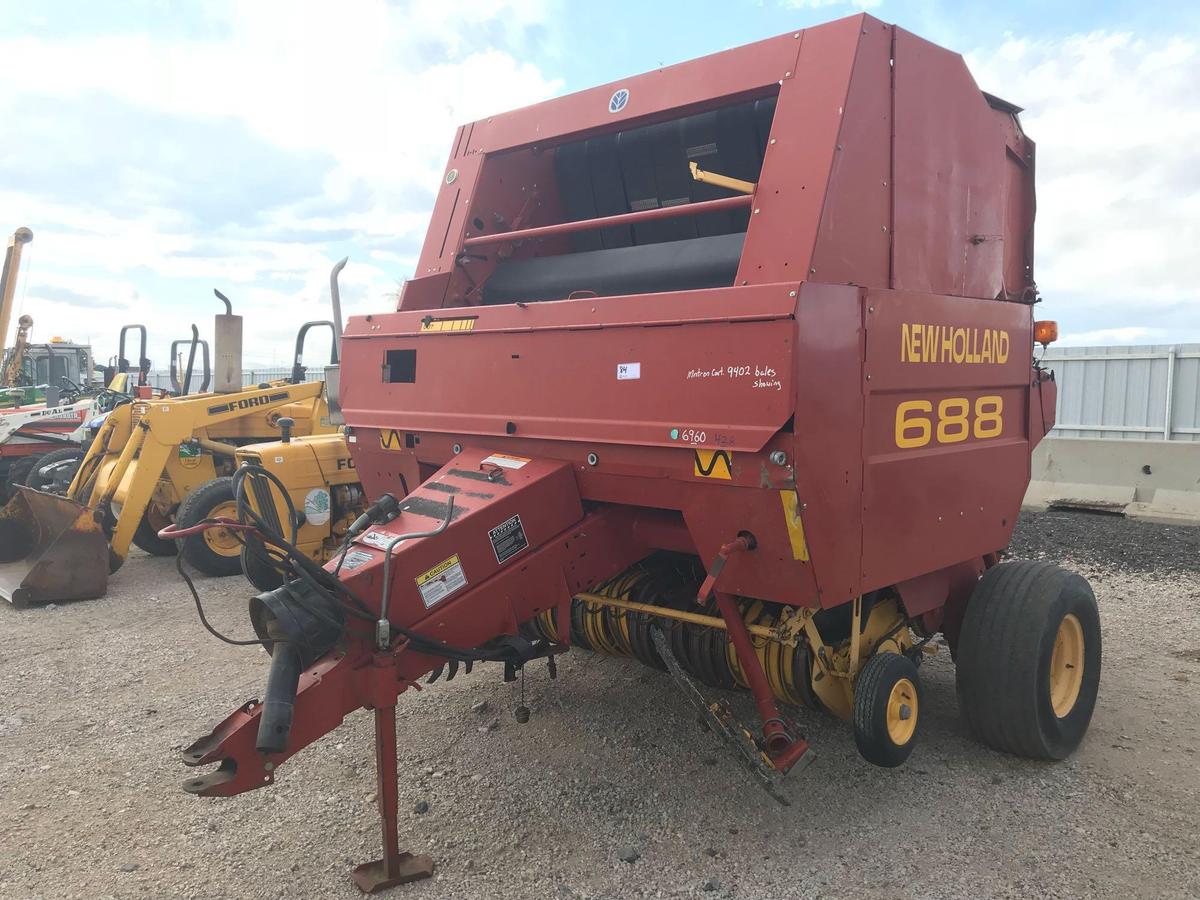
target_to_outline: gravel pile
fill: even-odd
[[[957,714],[952,663],[944,653],[926,661],[922,743],[904,768],[885,772],[860,761],[846,725],[810,715],[802,721],[820,757],[786,784],[789,807],[775,804],[735,766],[723,745],[702,729],[667,677],[628,661],[571,653],[561,661],[556,683],[536,664],[525,679],[530,722],[519,726],[511,714],[519,699],[491,666],[403,697],[398,708],[402,847],[435,856],[436,879],[397,889],[390,897],[700,898],[1200,896],[1200,531],[1062,512],[1021,518],[1014,553],[1063,560],[1091,578],[1100,601],[1106,649],[1099,704],[1089,736],[1075,757],[1057,765],[999,755],[970,741]],[[138,556],[120,572],[103,600],[24,611],[0,604],[0,815],[0,897],[353,898],[348,868],[378,855],[371,717],[363,712],[283,766],[273,787],[222,801],[184,795],[179,751],[248,697],[259,696],[268,670],[265,653],[222,645],[204,633],[169,561]],[[226,578],[201,582],[215,624],[233,635],[246,635],[244,582]],[[735,701],[747,718],[753,710],[741,695]]]

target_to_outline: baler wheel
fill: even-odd
[[[861,755],[872,764],[889,768],[901,765],[909,756],[915,746],[920,726],[921,686],[917,667],[908,657],[894,653],[879,653],[867,659],[854,686],[853,726],[856,744]]]
[[[993,749],[1031,758],[1063,759],[1077,747],[1088,728],[1097,696],[1101,663],[1101,640],[1098,606],[1086,579],[1050,563],[1013,560],[991,568],[982,576],[967,605],[957,655],[957,691],[961,710],[973,735]]]

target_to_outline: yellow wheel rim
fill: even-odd
[[[918,700],[916,687],[912,681],[903,677],[897,681],[890,692],[887,703],[887,728],[890,739],[896,746],[903,746],[911,740],[915,732],[918,713]]]
[[[233,531],[225,528],[210,528],[203,532],[205,543],[215,553],[221,556],[230,557],[240,555],[241,545]],[[236,504],[232,500],[215,507],[209,511],[207,518],[236,518],[237,514]]]
[[[1076,704],[1080,692],[1084,666],[1085,643],[1081,623],[1074,614],[1068,614],[1061,621],[1056,635],[1051,662],[1049,683],[1052,707],[1057,717],[1062,718],[1068,715]]]

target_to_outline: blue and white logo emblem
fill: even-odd
[[[627,104],[630,96],[628,89],[621,88],[614,92],[611,97],[609,102],[608,109],[610,113],[617,113],[623,110]]]

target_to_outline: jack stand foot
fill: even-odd
[[[352,871],[351,876],[357,886],[362,892],[371,894],[403,884],[431,877],[434,871],[434,863],[432,857],[425,855],[414,855],[410,853],[401,853],[394,859],[394,871],[389,876],[387,861],[381,860],[359,865]]]
[[[384,859],[359,865],[351,874],[356,886],[365,893],[375,893],[392,887],[433,876],[434,862],[429,855],[417,855],[398,851],[397,803],[397,759],[395,705],[375,708],[375,723],[378,801],[380,812]]]

